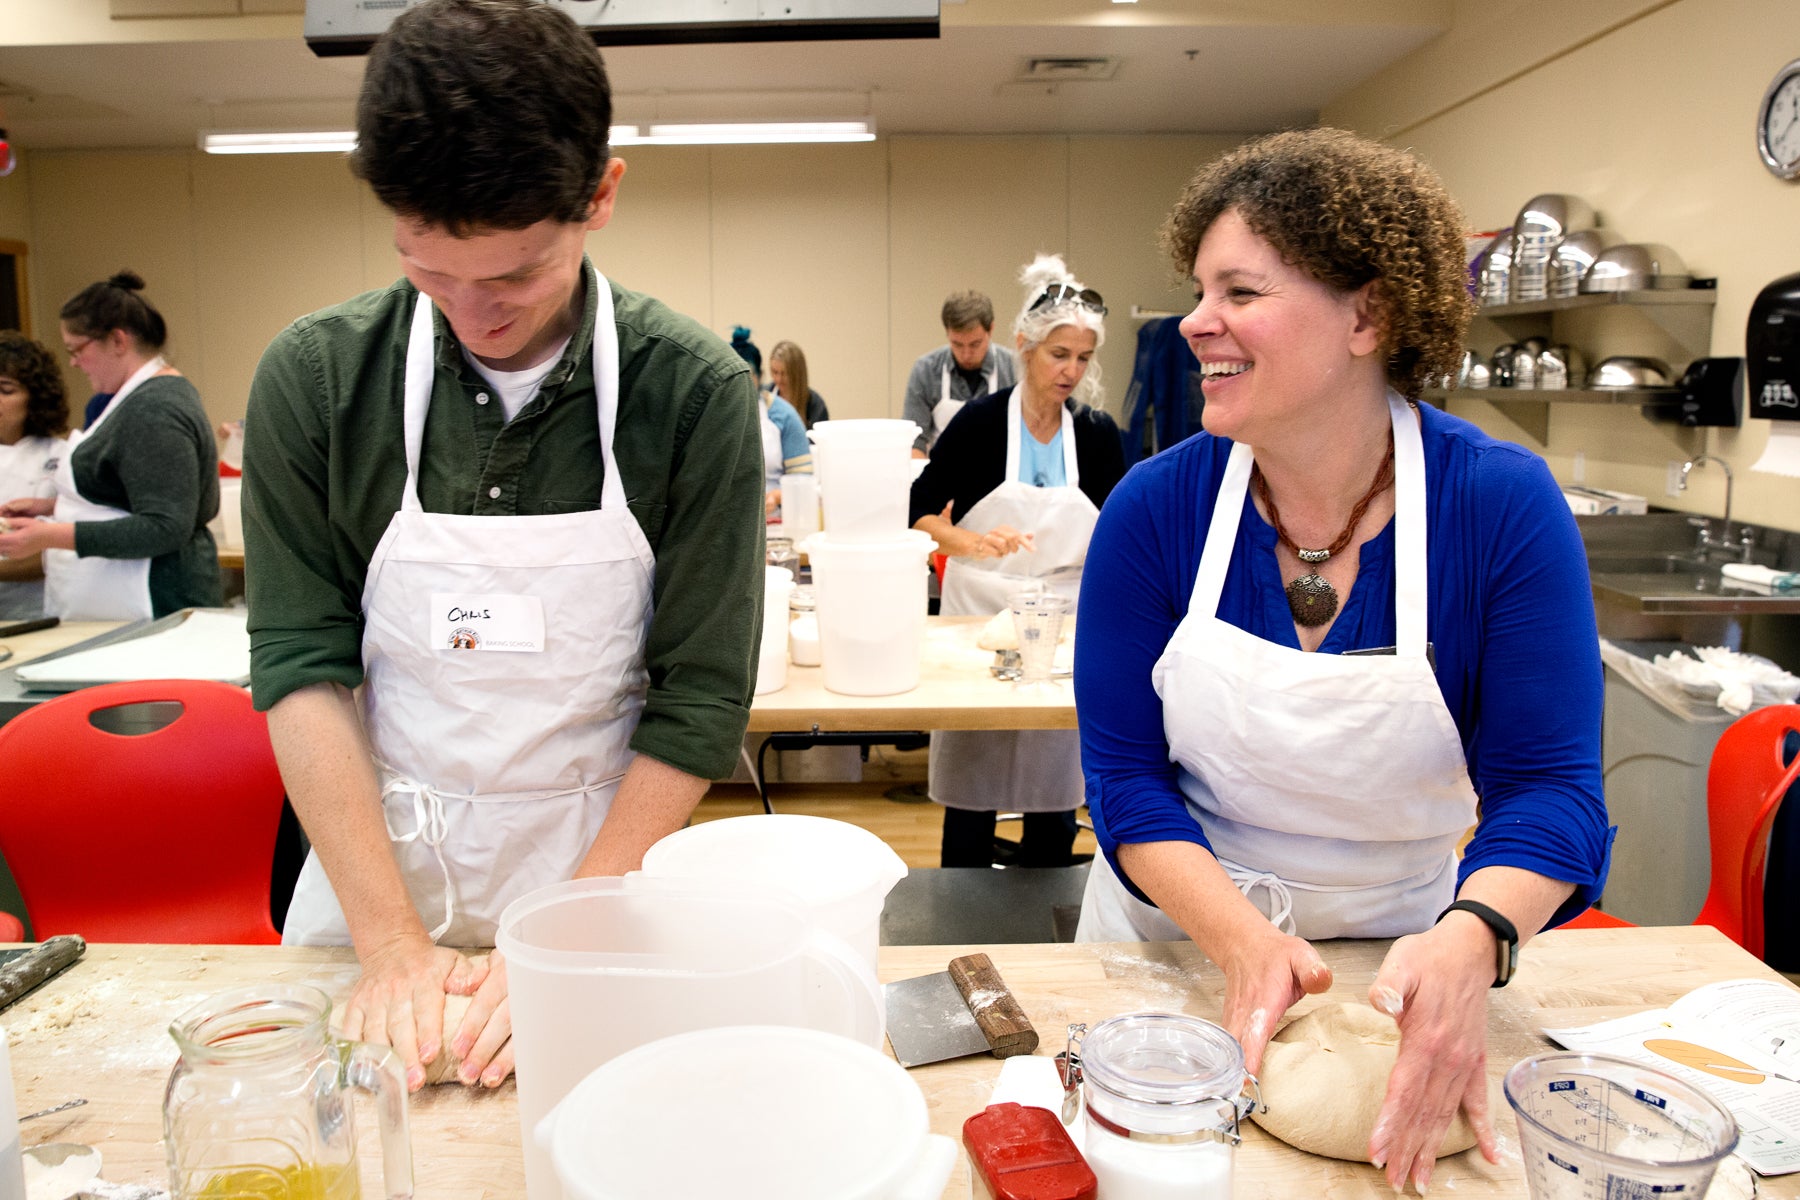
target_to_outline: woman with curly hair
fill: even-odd
[[[132,271],[123,271],[81,290],[60,309],[60,333],[69,358],[110,401],[84,432],[72,433],[56,472],[54,499],[14,496],[0,505],[0,559],[43,554],[47,613],[71,620],[134,620],[160,616],[187,607],[222,603],[217,550],[206,525],[219,511],[218,455],[212,425],[192,384],[161,356],[168,331],[162,315],[141,295],[146,283]]]
[[[1087,795],[1104,855],[1090,876],[1079,936],[1092,940],[1192,939],[1225,973],[1225,1025],[1242,1041],[1251,1071],[1287,1008],[1332,984],[1314,938],[1396,938],[1370,990],[1370,1002],[1398,1022],[1401,1052],[1367,1151],[1397,1188],[1427,1183],[1438,1144],[1460,1106],[1490,1159],[1495,1151],[1485,1092],[1486,990],[1507,980],[1518,943],[1581,912],[1600,894],[1609,843],[1599,764],[1601,676],[1594,614],[1578,531],[1543,461],[1417,401],[1425,377],[1455,367],[1469,315],[1460,215],[1439,180],[1410,154],[1339,131],[1310,129],[1252,141],[1200,171],[1163,228],[1164,245],[1197,294],[1180,328],[1203,368],[1204,432],[1140,465],[1113,492],[1089,549],[1076,643],[1076,687]]]
[[[0,331],[0,497],[54,497],[54,476],[68,424],[68,407],[62,380],[52,353],[18,331]],[[42,555],[33,554],[14,559],[0,559],[0,619],[19,619],[44,615]]]

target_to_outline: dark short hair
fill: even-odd
[[[1192,179],[1162,228],[1162,243],[1181,275],[1189,274],[1206,231],[1227,211],[1234,211],[1286,261],[1332,289],[1347,293],[1370,283],[1384,333],[1389,383],[1402,395],[1417,400],[1427,376],[1457,371],[1474,307],[1469,292],[1461,213],[1437,175],[1411,153],[1339,129],[1318,128],[1274,134],[1253,140],[1210,163]]]
[[[369,55],[357,109],[357,144],[350,167],[393,212],[460,235],[479,229],[522,229],[547,219],[569,222],[584,221],[609,156],[610,88],[598,49],[565,12],[538,0],[430,0],[397,15]]]
[[[0,376],[11,378],[24,388],[28,396],[24,432],[26,437],[54,437],[66,432],[68,425],[68,406],[63,381],[54,356],[48,349],[17,331],[0,331]]]
[[[126,268],[106,280],[88,285],[65,303],[59,313],[60,320],[77,336],[97,338],[104,337],[115,330],[124,330],[143,350],[158,351],[167,341],[167,327],[164,318],[141,294],[146,285],[142,277]]]
[[[971,290],[954,293],[947,298],[942,306],[941,317],[943,327],[950,331],[960,331],[979,326],[991,332],[995,318],[992,300],[981,292]]]
[[[731,348],[747,363],[753,368],[753,373],[760,378],[763,368],[763,361],[761,351],[750,339],[752,333],[751,328],[739,325],[734,327],[730,344]]]

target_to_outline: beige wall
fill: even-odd
[[[1137,327],[1130,308],[1178,309],[1186,295],[1154,246],[1154,229],[1193,169],[1237,140],[1218,136],[901,137],[867,145],[629,149],[623,190],[612,223],[589,238],[595,262],[621,284],[655,295],[726,337],[734,324],[748,324],[766,355],[776,341],[791,338],[805,350],[815,385],[838,417],[898,415],[907,372],[915,356],[943,342],[937,312],[948,291],[976,286],[994,297],[1002,337],[1022,302],[1016,272],[1038,250],[1065,252],[1077,274],[1109,299],[1109,339],[1100,354],[1110,404],[1116,411],[1129,381]],[[336,159],[324,156],[208,156],[195,152],[42,151],[0,187],[0,237],[18,236],[31,244],[35,320],[54,337],[54,311],[73,291],[126,265],[140,271],[171,326],[170,357],[194,378],[211,412],[221,420],[241,416],[257,358],[269,339],[292,318],[397,277],[390,223],[381,207]],[[71,373],[72,392],[86,396],[86,381]]]
[[[1441,172],[1476,230],[1506,226],[1530,196],[1550,191],[1576,193],[1592,203],[1606,224],[1633,240],[1666,242],[1699,274],[1719,279],[1711,354],[1742,355],[1748,306],[1766,282],[1800,269],[1800,184],[1781,182],[1764,170],[1752,134],[1760,98],[1777,69],[1800,52],[1800,6],[1789,0],[1612,0],[1591,5],[1535,0],[1477,4],[1462,0],[1453,31],[1323,111],[1321,120],[1385,136],[1418,152]],[[1635,409],[1574,405],[1552,406],[1547,445],[1537,443],[1490,404],[1456,404],[1456,412],[1544,454],[1560,480],[1570,481],[1575,453],[1583,453],[1588,483],[1645,494],[1656,504],[1716,515],[1723,503],[1723,479],[1715,469],[1696,473],[1689,493],[1666,496],[1667,463],[1708,449],[1731,461],[1737,477],[1734,513],[1761,524],[1800,530],[1800,480],[1749,471],[1767,443],[1769,422],[1749,419],[1741,430],[1688,431],[1650,424]],[[1622,313],[1564,328],[1602,354],[1663,349],[1660,333],[1638,314]],[[1520,42],[1495,36],[1508,28],[1555,31],[1530,62],[1508,61],[1495,71],[1479,68],[1484,47]],[[1483,352],[1505,339],[1479,322],[1472,337]]]

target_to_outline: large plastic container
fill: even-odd
[[[766,567],[764,613],[754,694],[760,695],[781,689],[786,684],[788,660],[789,597],[795,585],[792,571],[779,567]]]
[[[886,895],[907,873],[906,864],[885,841],[870,831],[844,821],[797,814],[760,814],[698,823],[662,838],[644,854],[643,872],[655,876],[747,881],[787,889],[808,905],[820,925],[849,944],[866,962],[872,977],[878,968],[880,919]]]
[[[596,1068],[638,1046],[674,1034],[745,1023],[812,1027],[878,1046],[883,1023],[880,997],[859,954],[815,924],[798,900],[775,889],[748,883],[655,878],[636,873],[625,877],[588,878],[552,885],[523,896],[503,910],[495,942],[507,960],[519,1113],[524,1133],[527,1195],[533,1200],[559,1195],[548,1158],[532,1136],[537,1125],[570,1090]]]
[[[947,1137],[930,1133],[926,1102],[915,1081],[896,1063],[874,1049],[812,1030],[739,1026],[691,1033],[643,1045],[590,1073],[527,1137],[527,1143],[551,1160],[559,1190],[545,1196],[581,1200],[663,1200],[721,1196],[736,1200],[939,1200],[954,1166],[957,1145]]]
[[[908,530],[881,540],[843,540],[830,531],[808,538],[803,548],[810,559],[817,599],[824,687],[840,694],[867,696],[892,695],[918,686],[927,612],[927,560],[936,543],[924,531]]]
[[[807,433],[814,448],[814,470],[818,478],[825,530],[839,540],[884,539],[908,530],[909,493],[914,475],[911,447],[920,430],[912,421],[887,419],[821,420]]]

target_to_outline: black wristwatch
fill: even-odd
[[[1492,929],[1497,941],[1497,974],[1492,986],[1496,988],[1505,986],[1517,969],[1518,953],[1518,936],[1516,928],[1511,921],[1490,906],[1474,900],[1460,899],[1448,906],[1439,917],[1439,922],[1452,911],[1466,911],[1478,917]]]

